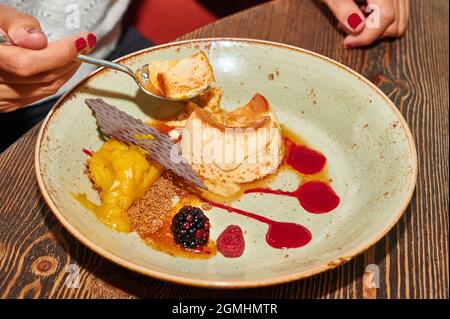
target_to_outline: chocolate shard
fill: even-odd
[[[85,99],[85,102],[93,112],[96,118],[98,126],[105,135],[115,138],[125,143],[137,145],[147,151],[151,159],[156,161],[180,177],[198,187],[205,189],[207,188],[187,161],[182,155],[177,145],[173,143],[167,135],[161,133],[152,127],[120,110],[116,107],[107,103],[101,99]]]

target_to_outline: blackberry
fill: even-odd
[[[199,207],[185,206],[172,218],[171,229],[176,243],[184,248],[195,249],[200,249],[209,241],[209,232],[210,224],[208,218]]]

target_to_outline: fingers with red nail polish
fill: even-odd
[[[354,0],[322,0],[330,9],[339,21],[338,25],[338,29],[342,29],[347,35],[344,40],[343,44],[345,48],[352,48],[369,45],[380,39],[392,37],[400,37],[405,33],[409,18],[409,0],[368,0],[363,4],[359,8]]]
[[[75,45],[77,52],[82,52],[87,46],[87,41],[83,38],[82,37],[78,38],[75,42]]]
[[[90,32],[87,36],[87,41],[90,48],[94,48],[97,42],[97,38],[95,34],[91,33]]]
[[[344,40],[344,46],[350,44],[354,47],[367,46],[379,39],[387,37],[397,37],[402,35],[406,28],[407,19],[402,19],[402,13],[407,12],[408,0],[367,0],[369,12],[370,12],[365,21],[365,28],[358,34],[349,34]],[[401,33],[398,27],[400,21],[404,22],[404,26]]]
[[[88,33],[82,37],[80,37],[75,41],[75,45],[77,50],[77,52],[82,53],[80,52],[89,53],[95,47],[97,43],[97,39],[96,35],[92,33]]]
[[[96,42],[95,36],[88,33],[81,33],[75,36],[69,36],[54,42],[47,42],[47,38],[41,29],[37,19],[17,11],[11,7],[0,4],[0,33],[9,34],[16,46],[3,46],[0,50],[0,113],[13,111],[57,92],[61,86],[70,79],[80,66],[80,62],[73,60],[80,54],[88,54]]]
[[[348,25],[354,30],[355,30],[360,26],[363,21],[363,20],[360,16],[360,15],[356,13],[353,13],[348,16],[347,21]]]
[[[364,27],[364,16],[360,9],[354,0],[323,0],[330,9],[339,22],[342,29],[348,34],[356,34],[360,32]]]

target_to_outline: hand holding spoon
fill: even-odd
[[[173,101],[178,101],[187,100],[199,95],[205,91],[209,86],[199,88],[198,90],[194,91],[190,94],[175,98],[156,94],[147,89],[149,83],[150,75],[150,69],[149,64],[142,65],[135,73],[128,67],[124,65],[118,63],[107,61],[108,60],[94,58],[90,56],[84,55],[79,55],[74,59],[77,61],[92,64],[97,66],[102,67],[113,69],[124,73],[132,77],[141,90],[147,94],[159,99]],[[0,45],[11,45],[15,46],[14,42],[6,35],[0,34]]]

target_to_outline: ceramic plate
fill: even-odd
[[[163,60],[185,57],[200,48],[207,54],[213,66],[217,82],[225,92],[222,102],[223,108],[228,109],[244,104],[257,92],[264,95],[274,109],[281,123],[327,157],[327,165],[333,188],[341,200],[339,206],[329,214],[311,214],[302,209],[295,199],[251,194],[232,204],[278,221],[296,222],[307,227],[313,236],[309,245],[295,249],[275,249],[268,246],[264,239],[267,226],[245,217],[214,208],[207,213],[212,223],[211,237],[215,239],[228,224],[238,224],[245,230],[246,250],[241,258],[228,259],[219,254],[209,260],[187,259],[172,256],[150,248],[134,233],[118,233],[98,221],[94,214],[74,200],[72,193],[86,193],[93,201],[97,196],[84,172],[86,156],[82,148],[97,150],[102,144],[95,119],[84,102],[85,98],[101,98],[138,118],[163,118],[178,111],[181,106],[175,103],[168,105],[141,94],[132,79],[116,71],[101,69],[93,73],[59,100],[44,122],[37,141],[35,160],[37,179],[44,198],[58,220],[81,242],[104,257],[120,265],[143,274],[174,282],[193,285],[228,288],[261,286],[289,281],[310,276],[342,264],[377,242],[393,227],[407,207],[415,186],[417,170],[416,150],[409,128],[395,106],[378,88],[356,72],[332,60],[309,51],[277,43],[245,39],[200,39],[157,46],[125,56],[118,60],[134,70],[152,60]],[[272,182],[274,188],[288,185],[293,177],[288,174],[281,174]]]

